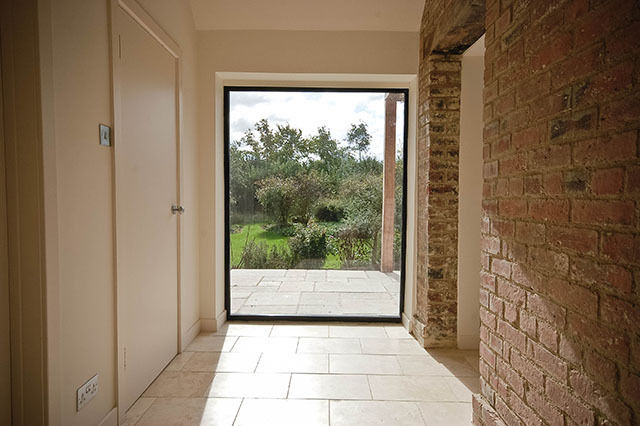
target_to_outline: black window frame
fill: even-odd
[[[227,321],[298,321],[321,322],[360,322],[383,323],[400,323],[404,312],[406,280],[407,224],[407,163],[408,141],[409,101],[409,88],[363,88],[311,87],[293,86],[289,87],[273,86],[232,86],[225,85],[223,89],[224,95],[223,101],[224,105],[224,196],[224,257],[225,276],[224,289],[224,303]],[[230,179],[229,158],[230,136],[230,92],[296,92],[371,93],[395,93],[404,95],[403,161],[402,216],[401,232],[402,238],[400,280],[399,311],[397,316],[322,315],[266,314],[231,314],[231,294],[230,279],[231,275],[230,256],[230,210],[229,183]]]

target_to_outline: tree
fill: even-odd
[[[358,159],[362,161],[362,154],[367,152],[370,145],[371,137],[368,131],[366,123],[361,122],[358,125],[352,124],[350,130],[348,131],[346,140],[351,150],[358,152]]]
[[[279,224],[283,226],[288,224],[289,218],[295,201],[296,193],[296,189],[294,180],[290,178],[284,178],[276,176],[272,176],[261,180],[258,184],[258,188],[256,195],[265,212],[274,218]]]

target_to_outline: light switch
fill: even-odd
[[[100,123],[99,128],[99,144],[103,146],[111,146],[111,128],[108,126]]]

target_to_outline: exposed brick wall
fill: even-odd
[[[414,334],[427,347],[451,347],[456,345],[457,329],[457,283],[458,187],[461,58],[457,53],[463,51],[482,34],[484,7],[480,1],[436,0],[425,8],[422,20],[419,79],[417,162],[418,174],[417,261],[417,290]]]
[[[482,396],[475,398],[474,421],[479,424],[535,425],[640,424],[640,167],[638,159],[638,130],[640,126],[640,3],[636,1],[541,0],[529,1],[488,0],[486,4],[485,107],[482,267],[480,300]]]
[[[417,291],[418,301],[416,315],[420,329],[419,335],[426,347],[456,346],[457,324],[457,278],[458,178],[461,66],[461,58],[457,55],[431,54],[422,65],[421,102],[419,112],[419,121],[422,125],[418,156],[420,162],[418,187],[424,188],[418,199],[419,216],[418,221],[419,230],[418,273],[419,285]]]

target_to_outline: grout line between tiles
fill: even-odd
[[[236,423],[238,417],[241,409],[245,399],[243,396],[239,405],[233,420],[232,425]]]

